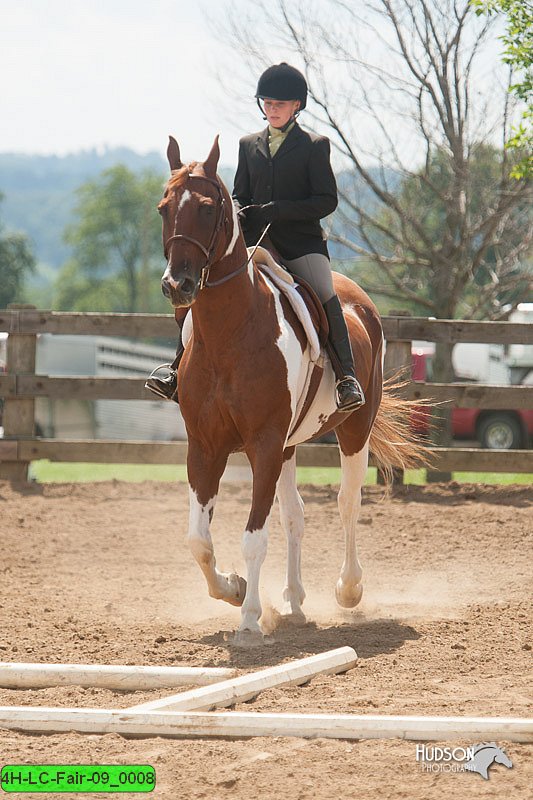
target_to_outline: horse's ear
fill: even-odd
[[[213,145],[209,154],[203,165],[206,173],[209,177],[216,178],[216,173],[217,167],[220,155],[220,151],[218,142],[219,138],[219,134],[215,138]]]
[[[183,165],[181,161],[180,154],[179,146],[177,142],[173,136],[169,136],[169,143],[167,149],[167,156],[171,170],[176,170],[180,169]]]

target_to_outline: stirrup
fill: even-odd
[[[145,388],[164,400],[169,400],[173,398],[165,393],[163,388],[159,386],[160,383],[166,381],[170,381],[175,372],[169,362],[158,366],[152,371],[149,377],[144,384]],[[156,374],[161,370],[166,370],[167,374],[161,377]]]
[[[366,401],[363,391],[357,379],[350,375],[346,375],[337,381],[335,386],[336,392],[336,397],[337,409],[342,412],[351,412],[363,406]],[[343,402],[341,387],[344,383],[346,389],[351,388]]]

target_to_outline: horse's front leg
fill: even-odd
[[[263,642],[263,636],[259,623],[262,611],[259,592],[260,571],[266,556],[268,539],[268,520],[274,500],[277,482],[281,471],[283,459],[283,441],[259,439],[247,452],[252,467],[253,479],[252,505],[247,525],[242,538],[242,552],[246,563],[247,573],[247,583],[246,594],[241,613],[241,623],[235,638],[236,643],[244,646]]]
[[[188,475],[190,487],[190,506],[188,540],[189,546],[206,579],[210,596],[216,599],[221,599],[235,606],[241,606],[246,593],[246,581],[235,573],[222,573],[217,569],[210,529],[210,525],[214,511],[219,483],[227,462],[227,455],[214,458],[209,454],[205,453],[199,445],[190,439],[188,449]]]

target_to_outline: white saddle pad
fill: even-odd
[[[307,307],[302,297],[297,290],[294,278],[282,267],[276,263],[269,251],[262,247],[258,247],[254,256],[254,262],[261,265],[261,269],[265,272],[279,290],[285,295],[304,329],[310,346],[310,360],[315,363],[320,357],[320,346],[318,336]],[[248,248],[250,254],[252,248]]]
[[[278,289],[285,295],[304,329],[310,346],[310,358],[313,363],[320,359],[320,346],[318,337],[305,302],[297,290],[295,281],[291,275],[273,259],[272,255],[264,248],[258,246],[253,259],[256,265],[261,265],[261,269]],[[186,345],[191,338],[193,330],[191,313],[189,312],[184,321],[182,335],[183,344]],[[253,248],[249,248],[247,253],[251,254]]]

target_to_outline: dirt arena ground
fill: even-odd
[[[261,578],[265,621],[276,643],[244,652],[232,647],[231,634],[239,622],[239,610],[208,598],[203,579],[185,544],[189,495],[184,484],[106,482],[88,485],[0,485],[0,661],[232,666],[243,672],[349,644],[359,655],[357,667],[344,675],[319,677],[306,686],[266,691],[240,710],[356,713],[531,716],[531,609],[533,512],[531,487],[432,486],[403,488],[384,502],[375,487],[366,488],[359,529],[359,547],[365,573],[365,593],[359,609],[345,612],[337,607],[332,594],[344,553],[334,487],[302,487],[307,524],[303,564],[308,624],[295,630],[278,624],[286,545],[275,513],[272,520],[269,553]],[[500,741],[513,763],[513,769],[494,764],[488,781],[474,773],[425,774],[417,762],[415,742],[395,740],[346,741],[261,738],[246,740],[133,740],[114,735],[76,735],[33,736],[0,730],[0,763],[36,763],[153,764],[158,775],[154,798],[295,798],[530,798],[533,784],[533,746]],[[126,693],[68,687],[29,691],[0,689],[0,704],[123,708],[156,697],[158,693]],[[219,567],[241,571],[240,538],[249,505],[249,485],[224,485],[212,525]]]

